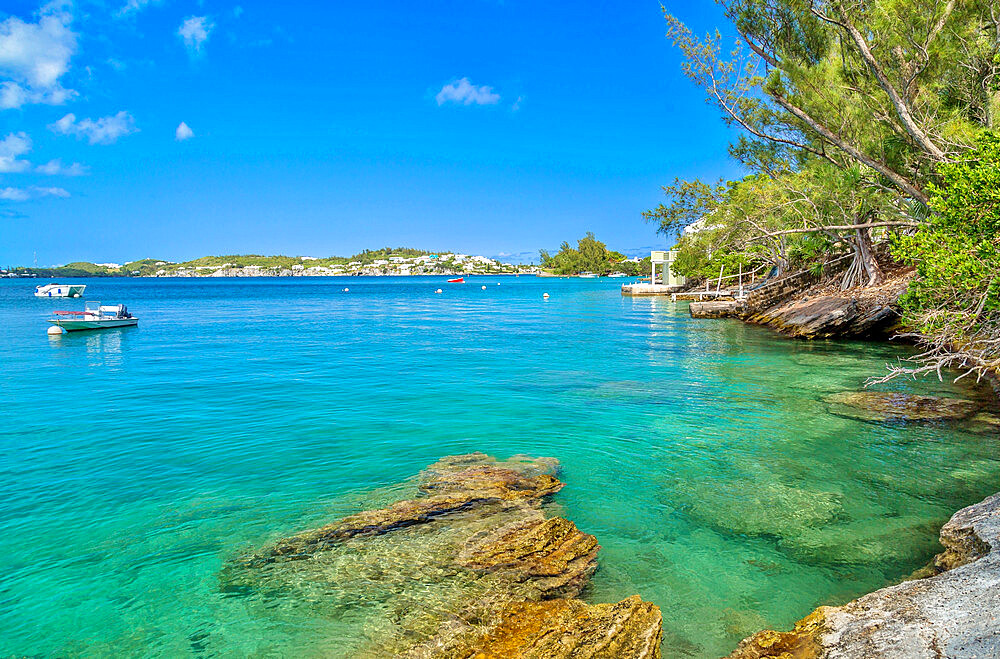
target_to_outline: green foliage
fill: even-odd
[[[656,222],[657,232],[667,236],[679,234],[682,230],[714,212],[722,202],[731,184],[727,186],[720,183],[709,185],[699,180],[691,181],[684,181],[678,178],[673,185],[661,187],[668,203],[661,203],[654,209],[642,212],[645,222]]]
[[[718,277],[721,267],[724,275],[735,275],[741,270],[748,272],[769,264],[785,269],[813,268],[819,270],[827,256],[835,252],[843,252],[849,240],[836,231],[821,230],[825,226],[852,225],[859,219],[878,214],[887,219],[899,218],[894,196],[868,184],[862,169],[857,167],[837,168],[823,162],[812,162],[797,172],[786,172],[776,176],[758,174],[717,186],[676,184],[665,189],[671,201],[650,212],[657,217],[694,219],[697,215],[691,209],[710,209],[676,242],[677,258],[673,266],[674,272],[695,280]],[[675,222],[663,227],[660,231],[677,231]],[[781,234],[792,230],[803,230],[802,234]]]
[[[916,330],[926,334],[948,332],[958,342],[969,340],[1000,322],[1000,207],[1000,135],[988,131],[979,137],[976,148],[959,161],[940,165],[938,169],[942,183],[930,187],[932,215],[929,224],[912,235],[899,238],[892,247],[896,257],[916,265],[917,275],[903,301],[907,319]]]
[[[597,240],[593,232],[589,232],[578,241],[576,248],[571,247],[568,242],[563,241],[558,252],[554,255],[544,250],[540,250],[540,257],[541,267],[556,274],[568,275],[588,272],[598,274],[607,274],[615,270],[620,270],[628,274],[637,274],[635,264],[627,262],[621,253],[609,251],[604,243]]]

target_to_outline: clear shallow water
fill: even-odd
[[[34,280],[0,281],[0,544],[6,568],[0,576],[0,655],[336,656],[352,653],[387,622],[385,601],[346,601],[343,592],[294,590],[261,600],[224,593],[219,573],[233,556],[398,495],[397,485],[443,455],[479,450],[503,457],[518,453],[558,457],[566,487],[555,499],[563,514],[600,540],[599,569],[585,595],[589,601],[612,601],[637,593],[663,608],[666,656],[718,657],[759,627],[786,627],[819,604],[836,604],[907,575],[937,552],[936,530],[954,511],[1000,488],[998,437],[955,426],[864,423],[830,414],[822,396],[859,387],[866,377],[904,352],[894,346],[784,340],[763,329],[726,321],[692,321],[685,308],[660,299],[619,297],[616,281],[473,278],[465,286],[447,286],[441,278],[303,279],[257,280],[89,280],[88,299],[128,303],[141,327],[47,338],[44,320],[53,308],[78,308],[81,302],[33,299]],[[973,396],[974,391],[927,381],[893,384],[894,389]],[[407,585],[410,600],[420,602],[418,573]]]

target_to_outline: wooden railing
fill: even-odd
[[[743,272],[742,263],[738,274],[723,276],[724,265],[720,267],[720,272],[719,277],[706,280],[706,292],[710,292],[712,282],[716,282],[716,293],[718,294],[721,289],[722,280],[733,279],[738,279],[739,294],[743,295],[743,281],[744,277],[750,277],[750,284],[754,284],[758,272],[774,265],[765,263],[754,270],[747,273]]]

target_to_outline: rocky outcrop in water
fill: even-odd
[[[567,595],[579,593],[597,566],[596,559],[599,546],[595,537],[581,532],[571,521],[558,517],[546,519],[539,515],[515,522],[496,530],[471,538],[457,558],[458,564],[470,569],[488,571],[507,571],[515,578],[523,580],[532,579],[548,595],[556,593]]]
[[[542,659],[597,657],[658,657],[662,623],[658,607],[633,597],[616,604],[590,605],[575,599],[597,567],[598,540],[563,517],[548,514],[548,499],[564,486],[555,476],[557,461],[516,456],[504,462],[478,453],[445,458],[425,469],[413,485],[413,497],[350,515],[336,522],[277,541],[268,548],[233,561],[221,572],[222,589],[227,595],[266,599],[280,593],[285,601],[357,615],[357,602],[377,603],[381,616],[370,624],[359,656],[460,657],[535,657]]]
[[[659,608],[634,596],[617,603],[588,605],[578,600],[556,600],[509,603],[500,614],[498,624],[486,634],[463,637],[438,650],[434,655],[443,659],[508,659],[514,657],[525,659],[659,659],[662,634]]]
[[[835,281],[827,281],[804,291],[793,293],[790,298],[777,300],[765,306],[751,305],[743,316],[747,322],[769,326],[789,336],[806,339],[841,338],[877,338],[887,336],[895,330],[900,320],[898,300],[905,292],[913,275],[912,269],[890,274],[888,281],[878,287],[840,291]]]
[[[420,488],[427,496],[398,502],[386,508],[366,511],[345,518],[335,523],[282,540],[258,559],[267,561],[280,559],[295,560],[306,558],[335,544],[356,536],[381,534],[418,524],[427,523],[439,517],[489,504],[536,505],[542,498],[554,494],[564,485],[549,473],[526,475],[508,467],[483,464],[454,469],[443,467],[441,473],[430,472],[431,476],[422,483]]]
[[[980,405],[973,401],[952,398],[889,392],[844,392],[830,395],[825,398],[831,413],[863,421],[938,421],[966,419],[976,412]]]
[[[788,335],[799,338],[814,339],[837,337],[865,337],[884,336],[898,323],[900,316],[895,306],[866,305],[854,298],[840,295],[829,295],[792,301],[750,316],[746,319],[752,323],[771,326]]]
[[[945,550],[935,561],[936,575],[876,591],[840,607],[821,607],[795,625],[791,632],[762,631],[743,641],[729,659],[793,658],[866,659],[874,657],[906,659],[933,658],[968,659],[1000,656],[1000,550],[1000,493],[956,513],[941,530],[940,539]]]

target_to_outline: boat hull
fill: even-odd
[[[83,296],[86,285],[59,285],[45,290],[36,290],[33,296],[40,297],[78,298]]]
[[[131,326],[137,326],[138,318],[126,318],[123,319],[83,320],[49,320],[49,322],[62,328],[68,332],[76,331],[104,329]]]

